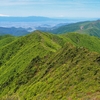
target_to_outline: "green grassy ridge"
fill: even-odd
[[[93,46],[90,49],[88,48],[90,44],[84,39],[92,41],[93,39],[93,45],[95,45],[95,42],[99,44],[100,43],[95,41],[99,41],[99,38],[82,35],[76,34],[78,33],[73,33],[61,35],[57,35],[36,31],[34,32],[26,36],[20,37],[16,40],[12,42],[8,45],[4,46],[2,51],[0,51],[0,54],[3,54],[2,60],[4,60],[5,61],[0,68],[0,96],[1,100],[13,99],[16,100],[47,100],[67,100],[65,99],[79,100],[83,99],[84,100],[90,98],[90,100],[94,98],[100,99],[99,93],[100,94],[99,88],[100,86],[100,56],[97,52],[98,52],[99,45],[94,49],[96,50],[92,50]],[[80,44],[78,44],[77,39],[78,36],[78,42],[80,39]],[[90,50],[95,51],[95,52],[90,52]],[[7,59],[8,55],[11,58]],[[13,53],[12,55],[12,51],[13,49]]]
[[[68,32],[76,32],[74,31],[79,30],[81,25],[84,25],[90,22],[77,22],[79,23],[74,23],[67,25],[66,25],[59,27],[58,28],[51,31],[53,33],[60,34]]]
[[[0,76],[1,82],[1,83],[5,84],[5,81],[8,80],[8,81],[13,77],[9,75],[12,73],[17,69],[17,72],[20,73],[27,65],[35,56],[43,56],[49,53],[55,52],[60,46],[61,45],[55,44],[57,43],[51,41],[51,40],[46,37],[43,37],[46,39],[42,40],[44,39],[41,40],[40,34],[39,32],[39,36],[37,32],[35,33],[33,33],[24,37],[20,38],[17,40],[13,42],[9,45],[4,47],[1,52],[1,55],[6,55],[4,56],[0,56],[1,58],[1,62],[3,63],[3,67],[2,65],[0,69],[1,74],[3,70],[5,72]],[[20,70],[20,65],[22,65],[21,69]],[[4,75],[5,77],[5,78],[3,77]],[[15,69],[12,68],[14,67]],[[9,70],[8,72],[6,71]],[[9,67],[7,67],[8,65]],[[10,67],[10,69],[8,68]],[[9,77],[6,77],[7,76]]]
[[[10,59],[15,55],[18,53],[16,52],[22,51],[20,50],[25,49],[26,46],[28,48],[26,49],[31,48],[29,46],[33,44],[33,45],[36,44],[41,44],[41,45],[45,47],[43,48],[50,50],[48,51],[52,51],[55,52],[59,47],[60,49],[60,45],[58,44],[54,41],[51,41],[53,40],[48,38],[51,37],[52,39],[51,34],[48,34],[48,36],[46,36],[46,33],[41,32],[37,31],[35,32],[30,34],[26,36],[20,37],[16,40],[12,42],[11,43],[6,45],[2,48],[0,50],[1,54],[0,52],[0,62],[1,66],[3,62],[4,63]]]
[[[64,40],[68,39],[67,40],[69,39],[70,41],[68,42],[70,42],[76,46],[80,47],[84,47],[90,50],[91,51],[97,52],[100,53],[100,44],[99,46],[100,42],[100,38],[94,36],[90,36],[86,34],[72,33],[67,33],[69,34],[64,34],[60,35],[63,39],[64,37]]]
[[[64,100],[69,99],[69,98],[73,100],[80,100],[83,98],[89,98],[90,95],[98,93],[100,85],[99,82],[100,84],[99,76],[100,78],[99,72],[100,74],[100,64],[99,64],[97,59],[100,55],[96,54],[98,53],[89,52],[87,49],[83,48],[79,48],[74,46],[69,43],[68,43],[61,49],[50,57],[49,55],[48,57],[48,61],[46,56],[42,58],[38,56],[31,60],[30,64],[26,67],[26,69],[21,72],[18,76],[14,78],[11,84],[8,89],[9,92],[6,92],[10,95],[13,93],[14,90],[17,99],[17,95],[22,100],[26,99],[27,100],[39,100],[37,99],[44,100],[60,100],[58,99]],[[99,100],[100,96],[96,95],[92,98],[94,98],[97,96],[98,99],[96,100]],[[14,97],[13,96],[8,96],[10,99]],[[13,86],[13,88],[11,91],[10,87]],[[5,87],[6,91],[8,90]],[[87,95],[90,94],[89,96]]]
[[[88,34],[92,36],[95,36],[100,37],[100,33],[99,35],[100,31],[100,20],[96,20],[98,21],[92,21],[80,22],[67,25],[65,25],[51,31],[49,31],[56,34],[60,34],[70,32],[76,32],[84,34]]]
[[[1,52],[1,55],[6,55],[4,56],[0,56],[1,58],[1,60],[4,64],[4,66],[2,66],[0,71],[2,72],[4,69],[5,71],[4,73],[5,75],[5,73],[8,74],[7,70],[8,70],[9,70],[9,74],[8,76],[7,74],[8,77],[10,75],[10,71],[9,68],[9,67],[13,69],[13,66],[19,67],[17,66],[23,65],[22,69],[23,71],[23,69],[31,60],[33,58],[36,56],[42,56],[46,55],[46,54],[51,52],[51,53],[56,51],[56,50],[60,48],[60,45],[57,44],[49,39],[43,35],[45,39],[43,39],[41,40],[40,34],[39,36],[37,32],[35,33],[33,33],[24,37],[20,38],[17,40],[13,42],[9,45],[3,48]],[[5,82],[6,80],[4,77],[2,82],[2,80],[1,79],[2,84],[4,80]],[[1,77],[4,76],[2,73]],[[21,71],[20,67],[19,69]],[[6,66],[10,66],[8,67]],[[6,70],[5,70],[5,67],[6,69]]]

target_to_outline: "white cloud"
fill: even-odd
[[[78,2],[72,2],[68,0],[68,1],[52,0],[4,0],[0,1],[0,6],[5,6],[18,5],[27,5],[34,4],[32,5],[37,4],[41,4],[39,5],[46,4],[57,5],[58,4],[63,5],[61,4],[67,5],[71,4],[75,4]]]
[[[4,17],[2,16],[8,17],[10,15],[0,14],[1,17]]]

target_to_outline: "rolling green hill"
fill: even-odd
[[[100,20],[96,20],[98,21],[92,21],[80,22],[66,25],[60,27],[55,29],[50,30],[48,31],[54,33],[59,34],[71,32],[75,32],[84,34],[88,34],[94,36],[100,37]]]
[[[99,100],[100,98],[100,48],[99,43],[100,45],[100,39],[95,37],[76,33],[71,33],[67,34],[57,35],[47,33],[38,31],[36,31],[26,36],[16,38],[11,42],[2,46],[2,48],[0,48],[0,100],[92,100],[94,99]],[[3,41],[3,39],[0,40],[1,41]]]

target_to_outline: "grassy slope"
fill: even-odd
[[[1,48],[6,45],[13,41],[14,39],[15,41],[15,37],[8,35],[4,35],[6,36],[0,36],[0,48]]]
[[[0,50],[1,54],[0,52],[1,57],[0,55],[1,59],[0,57],[2,64],[1,62],[2,67],[0,69],[0,73],[4,72],[0,76],[0,84],[4,84],[1,86],[5,87],[5,85],[9,83],[9,81],[17,75],[15,74],[20,74],[30,62],[33,59],[38,56],[41,57],[43,57],[54,52],[59,48],[60,48],[60,45],[57,44],[47,37],[46,34],[40,33],[41,32],[36,32],[32,34],[25,37],[20,38],[17,40],[8,45],[1,49]],[[50,36],[49,33],[48,36]],[[7,90],[6,92],[8,92]]]
[[[62,49],[50,58],[43,66],[37,65],[37,69],[39,67],[43,68],[40,70],[45,72],[42,74],[38,72],[36,73],[31,81],[25,85],[27,87],[22,86],[21,90],[18,91],[19,95],[21,93],[23,99],[25,98],[27,99],[36,100],[40,99],[45,100],[64,100],[68,99],[77,100],[85,97],[86,95],[89,99],[88,94],[91,95],[98,93],[96,94],[98,94],[100,89],[100,79],[99,81],[100,74],[99,76],[100,70],[100,66],[96,60],[98,56],[96,54],[92,53],[90,53],[87,49],[83,49],[77,48],[69,44],[67,44],[65,48]],[[96,98],[100,99],[99,95],[95,95],[96,96],[90,98]],[[23,91],[23,87],[26,91],[22,92]],[[35,82],[31,83],[31,82],[35,80]],[[36,77],[40,77],[39,79]],[[27,97],[26,95],[27,93]],[[34,66],[33,67],[34,69]]]
[[[60,27],[51,31],[53,33],[60,34],[68,32],[76,32],[80,33],[87,34],[94,36],[100,37],[100,33],[99,35],[100,31],[100,20],[95,21],[90,22],[88,21],[84,22],[80,22],[67,25],[63,26]]]
[[[0,51],[1,58],[3,63],[1,64],[0,71],[0,97],[4,98],[3,100],[11,99],[14,100],[67,100],[65,99],[73,100],[77,100],[81,98],[85,100],[90,98],[91,100],[94,98],[100,99],[100,73],[100,55],[97,53],[100,47],[99,44],[99,38],[91,37],[86,35],[80,35],[75,33],[66,35],[54,35],[36,31],[36,32],[20,38],[3,47]],[[91,40],[93,46],[89,47],[90,43],[88,40]],[[90,51],[96,51],[91,53],[88,49],[92,50]],[[95,42],[96,42],[98,46],[96,46]],[[84,37],[85,39],[86,41],[84,41]],[[95,45],[95,49],[93,49],[94,47]]]
[[[99,52],[100,54],[100,38],[94,37],[95,36],[84,35],[86,34],[82,35],[84,34],[74,33],[68,33],[70,34],[66,34],[60,35],[64,40],[69,39],[71,40],[71,43],[79,47],[84,47],[90,50],[91,51]]]

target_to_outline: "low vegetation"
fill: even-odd
[[[38,31],[36,31],[32,33],[25,36],[19,37],[14,37],[8,36],[1,39],[0,40],[2,46],[0,49],[0,100],[100,100],[100,48],[99,43],[100,45],[100,39],[92,36],[75,33],[64,34],[60,35],[56,35]],[[9,40],[9,38],[13,38],[8,42],[4,42]],[[4,45],[2,45],[3,41]]]

